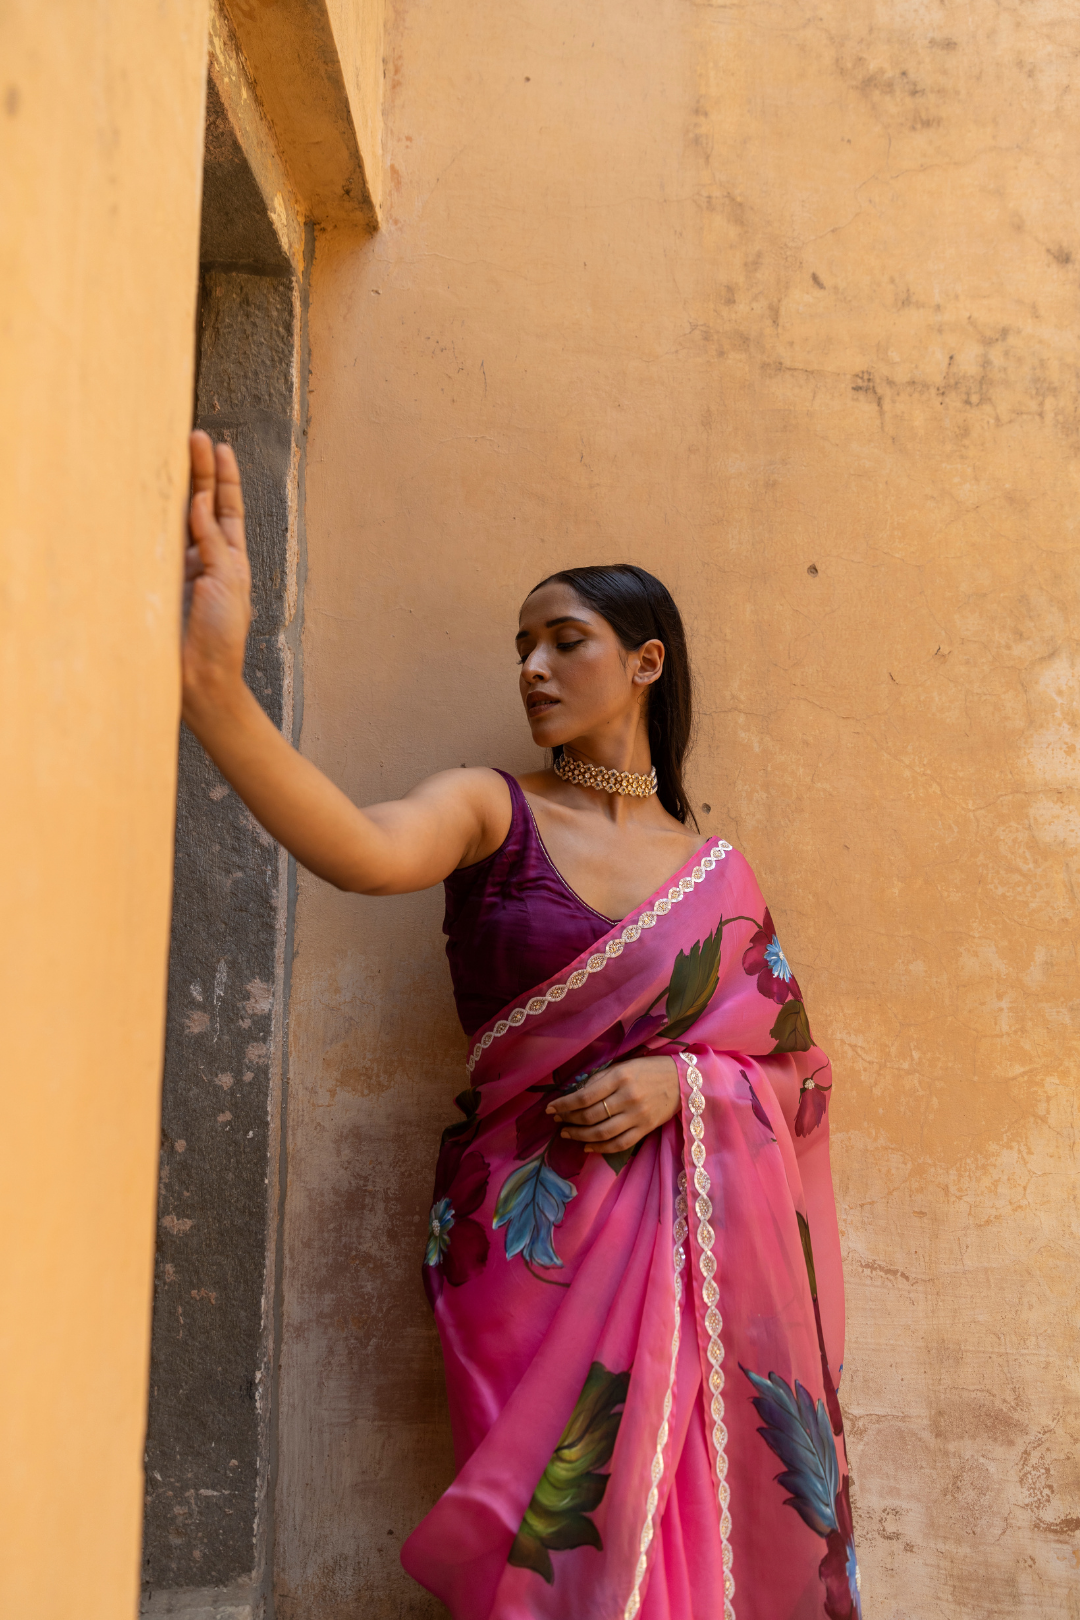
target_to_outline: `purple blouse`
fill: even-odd
[[[500,771],[510,790],[512,809],[511,825],[502,846],[483,861],[455,871],[445,880],[446,908],[443,928],[459,1018],[469,1036],[522,994],[556,974],[612,928],[615,922],[589,907],[566,883],[549,857],[522,789],[510,774]]]

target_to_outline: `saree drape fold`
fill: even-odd
[[[705,845],[665,888],[580,958],[478,1032],[469,1061],[471,1085],[458,1099],[464,1118],[443,1135],[423,1273],[441,1335],[459,1475],[403,1547],[402,1564],[461,1620],[835,1620],[861,1616],[838,1385],[843,1342],[842,1276],[828,1153],[829,1061],[813,1043],[802,997],[748,864],[723,841]],[[546,1104],[615,1060],[647,1052],[671,1053],[680,1072],[681,1113],[627,1156],[588,1155],[558,1134]]]

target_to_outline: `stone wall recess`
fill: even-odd
[[[147,1456],[143,1615],[185,1615],[190,1620],[256,1620],[272,1615],[274,1400],[280,1289],[278,1236],[282,1212],[287,1012],[293,877],[287,856],[266,836],[187,732],[182,728],[162,1123],[158,1237]],[[235,447],[244,479],[255,610],[246,663],[246,678],[276,724],[294,741],[300,725],[299,646],[302,579],[302,465],[306,392],[305,305],[313,241],[312,215],[292,183],[226,13],[215,7],[210,18],[196,352],[195,423]]]

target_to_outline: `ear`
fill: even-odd
[[[658,638],[646,642],[636,650],[634,656],[637,660],[637,666],[632,678],[635,685],[644,686],[651,684],[658,680],[663,670],[665,654],[664,644]]]

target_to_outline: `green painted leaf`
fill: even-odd
[[[657,1034],[657,1039],[678,1040],[704,1011],[716,990],[718,982],[723,920],[712,934],[694,944],[688,956],[680,951],[676,958],[667,992],[665,1011],[666,1024]]]
[[[807,1269],[812,1300],[816,1301],[817,1297],[816,1275],[809,1226],[805,1217],[801,1213],[796,1212],[802,1246]]]
[[[800,1000],[790,999],[781,1006],[776,1022],[769,1033],[777,1043],[770,1055],[806,1051],[812,1047],[813,1043],[804,1004]]]
[[[637,1153],[641,1145],[640,1141],[629,1148],[612,1153],[601,1155],[617,1176],[621,1171]]]
[[[596,1471],[611,1460],[622,1414],[629,1386],[630,1372],[612,1373],[595,1361],[561,1438],[540,1479],[509,1554],[509,1563],[535,1571],[550,1585],[555,1578],[549,1552],[589,1545],[602,1550],[601,1535],[588,1515],[600,1505],[609,1477]]]
[[[480,1090],[470,1087],[457,1095],[454,1100],[456,1105],[466,1117],[447,1127],[442,1133],[441,1142],[443,1146],[450,1142],[466,1136],[474,1137],[479,1127],[478,1113],[481,1097]]]
[[[535,1537],[525,1533],[522,1528],[518,1533],[512,1546],[508,1561],[515,1566],[530,1569],[540,1575],[550,1585],[554,1583],[554,1572],[550,1556],[545,1546]]]

